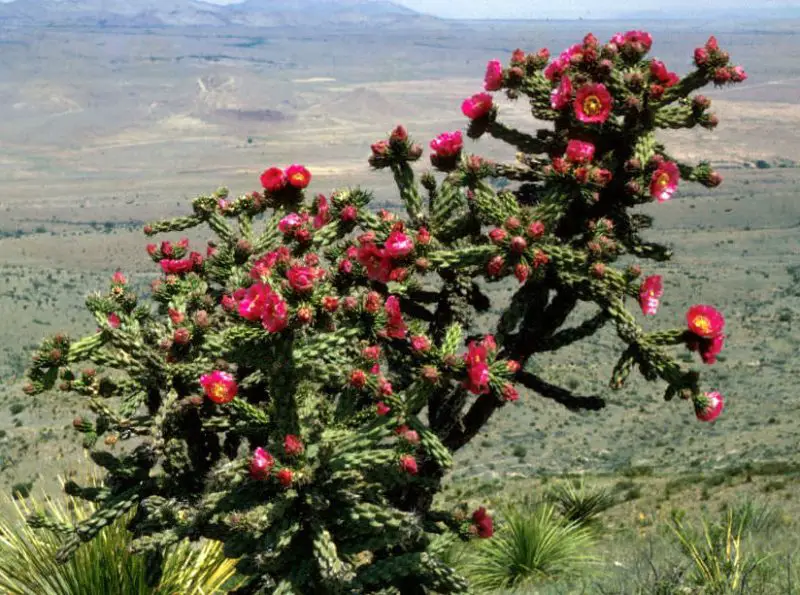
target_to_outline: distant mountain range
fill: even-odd
[[[433,17],[421,14],[388,0],[248,0],[235,4],[221,5],[195,0],[15,0],[0,4],[0,26],[69,25],[123,27],[184,26],[232,26],[281,27],[326,25],[389,25],[437,20]]]

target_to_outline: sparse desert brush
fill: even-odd
[[[475,438],[493,415],[520,399],[520,386],[567,409],[602,408],[600,398],[580,398],[538,374],[537,356],[592,337],[602,326],[612,325],[622,345],[610,386],[619,390],[636,367],[647,380],[664,382],[666,401],[677,397],[691,404],[698,419],[712,422],[723,410],[722,394],[701,388],[699,372],[681,366],[672,347],[695,351],[694,362],[711,365],[723,347],[724,316],[711,305],[692,305],[674,330],[650,331],[627,306],[632,301],[647,316],[655,316],[670,280],[641,273],[648,260],[667,261],[670,251],[641,237],[654,222],[633,208],[646,202],[667,202],[685,181],[716,187],[722,179],[707,163],[692,165],[678,161],[656,137],[657,130],[718,125],[707,98],[692,93],[712,82],[722,86],[746,78],[713,38],[695,52],[696,69],[681,78],[648,54],[652,41],[647,32],[631,31],[602,44],[591,34],[551,61],[547,51],[513,53],[508,65],[490,61],[483,91],[463,100],[469,138],[491,135],[518,150],[516,163],[498,163],[465,152],[463,131],[445,132],[430,142],[433,171],[417,172],[412,166],[424,152],[402,125],[371,146],[370,166],[393,174],[405,214],[370,211],[371,193],[356,187],[310,196],[311,171],[301,164],[265,169],[259,191],[233,196],[225,188],[193,200],[191,214],[145,226],[147,236],[207,226],[216,234],[204,249],[193,250],[186,238],[149,244],[146,251],[164,274],[152,286],[152,301],[142,302],[121,272],[114,275],[108,292],[86,299],[99,331],[76,342],[61,334],[45,341],[34,357],[27,392],[36,393],[56,386],[85,396],[87,408],[73,422],[95,462],[108,471],[101,489],[66,484],[68,494],[97,503],[95,513],[67,528],[58,559],[65,562],[106,527],[132,511],[133,550],[155,558],[168,546],[203,537],[219,540],[248,582],[239,593],[449,593],[466,591],[468,582],[439,556],[442,540],[492,536],[492,514],[483,507],[471,512],[454,502],[433,506],[456,452]],[[529,100],[533,116],[553,125],[531,133],[503,124],[492,91]],[[514,277],[520,284],[514,294],[493,302],[485,292],[486,284]],[[595,311],[574,328],[564,323],[581,302]],[[492,320],[493,334],[477,333],[476,317],[482,314]],[[620,267],[622,256],[641,264]]]

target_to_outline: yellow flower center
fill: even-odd
[[[706,334],[711,331],[711,324],[709,319],[705,316],[700,316],[694,317],[694,324],[702,333]]]
[[[585,98],[583,102],[583,110],[587,115],[592,116],[596,115],[601,112],[602,108],[602,103],[600,99],[595,95],[590,95]]]
[[[298,172],[292,175],[291,178],[293,181],[302,183],[305,179],[305,177],[303,173]]]
[[[223,400],[227,397],[227,391],[225,386],[221,383],[214,383],[211,389],[211,392],[216,399]]]
[[[656,180],[656,185],[662,189],[666,188],[669,184],[670,179],[668,173],[661,173]]]

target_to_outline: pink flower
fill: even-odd
[[[488,234],[488,236],[494,245],[499,245],[504,242],[507,237],[507,232],[501,228],[493,228]]]
[[[559,83],[559,86],[551,92],[551,107],[556,110],[561,110],[566,108],[570,103],[572,99],[573,87],[570,78],[567,76],[562,76]]]
[[[321,194],[317,196],[316,210],[316,214],[313,221],[313,225],[315,229],[318,229],[330,221],[330,209],[328,201],[324,195]]]
[[[484,82],[484,89],[487,91],[496,91],[502,88],[503,78],[503,68],[501,62],[498,60],[490,60],[487,65]]]
[[[379,416],[384,416],[388,414],[391,410],[391,408],[387,406],[384,402],[380,401],[376,404],[376,414]]]
[[[722,314],[711,305],[693,305],[687,312],[686,317],[688,326],[690,331],[699,337],[705,339],[710,339],[722,334],[725,322]]]
[[[302,293],[312,292],[316,276],[315,272],[312,268],[303,266],[292,266],[287,270],[286,275],[290,286],[295,292]]]
[[[291,434],[285,435],[284,444],[284,449],[285,453],[289,456],[295,456],[304,453],[304,445],[298,436]]]
[[[659,275],[650,275],[641,283],[639,294],[639,300],[640,306],[644,315],[655,315],[659,307],[660,299],[663,295],[663,288],[662,277]]]
[[[275,167],[271,167],[263,172],[260,177],[260,181],[264,189],[270,192],[277,192],[283,189],[287,185],[288,181],[286,174],[284,173],[282,169]]]
[[[592,161],[595,151],[595,146],[591,143],[573,139],[568,142],[565,156],[567,160],[573,163],[588,163]]]
[[[474,95],[464,100],[461,107],[463,114],[472,121],[486,116],[492,108],[493,104],[493,100],[490,94],[483,92]]]
[[[417,460],[411,455],[402,455],[399,460],[401,470],[410,475],[417,475],[418,471]]]
[[[472,522],[475,529],[475,533],[481,538],[491,538],[493,535],[493,520],[484,507],[482,506],[473,512],[472,518]]]
[[[116,313],[112,313],[108,314],[107,318],[107,322],[111,328],[116,329],[120,327],[121,323],[120,317]]]
[[[514,269],[514,274],[519,283],[524,283],[529,276],[530,272],[530,267],[523,263],[518,263]]]
[[[738,83],[743,82],[748,78],[746,73],[741,66],[734,66],[731,70],[731,80]]]
[[[257,447],[254,452],[251,459],[249,468],[251,477],[256,480],[262,480],[268,477],[274,465],[275,461],[271,454],[266,451],[261,447]]]
[[[270,293],[265,300],[263,311],[261,317],[262,325],[269,333],[276,333],[285,329],[288,324],[288,309],[285,301],[277,293]]]
[[[544,71],[544,75],[547,80],[552,81],[558,80],[563,74],[569,65],[569,61],[564,59],[561,57],[557,58],[546,67]]]
[[[358,215],[357,208],[353,205],[347,205],[341,210],[340,215],[340,219],[344,222],[348,222],[355,221]]]
[[[405,338],[407,331],[407,327],[402,317],[399,299],[395,296],[389,296],[385,302],[384,309],[387,319],[385,330],[387,336],[391,338],[396,338],[400,339]]]
[[[241,317],[251,321],[260,320],[268,297],[272,292],[270,286],[264,283],[258,282],[252,285],[244,291],[241,298],[237,298],[235,293],[233,298],[238,300],[238,312]]]
[[[384,245],[386,253],[389,256],[393,258],[400,258],[405,256],[414,250],[414,243],[407,235],[400,231],[392,231],[388,237]]]
[[[670,199],[677,189],[680,176],[680,172],[676,163],[669,161],[665,161],[660,163],[658,167],[652,176],[650,186],[650,194],[659,202],[664,202]]]
[[[287,488],[291,486],[293,482],[293,470],[286,468],[284,468],[277,472],[276,476],[279,482],[283,487]]]
[[[311,174],[304,166],[297,164],[292,164],[286,170],[285,174],[289,184],[293,187],[299,189],[304,189],[309,185],[311,178]]]
[[[444,132],[430,142],[431,153],[430,159],[433,166],[443,170],[452,170],[456,165],[463,149],[463,139],[461,131],[455,131],[453,132]]]
[[[694,402],[696,417],[701,421],[709,422],[715,420],[722,412],[724,405],[724,398],[718,391],[704,393],[701,397],[696,398]]]
[[[303,223],[303,218],[296,213],[290,213],[281,219],[278,224],[279,231],[284,234],[290,234],[300,227]]]
[[[417,352],[426,352],[430,350],[431,346],[430,340],[426,336],[422,335],[419,335],[411,337],[411,345],[413,350]]]
[[[639,49],[644,52],[646,52],[650,50],[652,46],[652,37],[648,32],[636,30],[632,30],[623,34],[619,33],[613,36],[610,43],[620,46],[631,44],[632,45],[637,44]]]
[[[584,85],[578,90],[576,96],[574,103],[574,108],[575,114],[578,120],[584,123],[602,124],[609,118],[612,106],[612,98],[605,85],[598,83]]]
[[[392,267],[391,258],[383,249],[379,248],[372,242],[365,242],[358,248],[357,257],[358,261],[366,270],[368,278],[384,283],[388,282]]]
[[[528,235],[534,238],[538,238],[544,235],[545,231],[545,226],[540,220],[533,221],[528,227],[527,230]]]
[[[223,404],[232,401],[236,395],[238,390],[238,386],[234,378],[231,374],[219,370],[215,370],[209,374],[205,374],[200,377],[200,383],[203,388],[206,395],[211,401],[217,404]]]
[[[124,285],[127,283],[127,279],[125,275],[120,271],[116,271],[112,276],[112,283],[120,285]]]
[[[694,61],[697,66],[703,66],[707,64],[709,59],[709,54],[707,50],[703,47],[699,47],[694,50]]]

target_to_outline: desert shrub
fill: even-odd
[[[199,546],[184,543],[168,548],[156,562],[164,566],[158,583],[152,586],[147,581],[151,559],[127,552],[134,536],[124,527],[134,516],[130,511],[102,530],[97,537],[79,551],[65,565],[56,562],[56,553],[74,525],[88,519],[97,508],[92,503],[77,498],[12,501],[7,497],[2,501],[9,513],[0,517],[0,591],[8,595],[85,595],[92,594],[125,595],[211,595],[235,588],[242,580],[235,578],[235,563],[224,556],[220,542],[203,541]]]
[[[581,479],[577,484],[573,482],[562,482],[551,488],[547,493],[546,498],[556,505],[560,513],[568,520],[582,526],[586,526],[595,523],[601,514],[616,504],[616,499],[611,493],[602,488],[594,488],[587,486],[585,482]]]
[[[503,525],[491,539],[481,542],[475,548],[466,564],[466,573],[473,587],[479,590],[508,592],[521,587],[560,580],[568,580],[586,572],[596,560],[591,551],[595,543],[592,532],[576,523],[563,520],[551,504],[541,503],[530,509],[510,508],[503,513]]]
[[[36,352],[26,391],[33,394],[55,387],[85,396],[87,410],[72,421],[94,462],[106,470],[105,487],[91,490],[68,482],[66,492],[98,504],[94,513],[67,530],[57,559],[67,561],[105,528],[131,511],[132,551],[156,558],[169,546],[202,537],[219,540],[248,581],[240,593],[462,593],[468,582],[441,560],[438,544],[450,537],[489,537],[493,532],[490,512],[433,503],[456,452],[477,437],[496,412],[518,400],[520,387],[568,409],[601,409],[601,398],[579,396],[545,378],[537,356],[591,337],[609,324],[624,345],[609,384],[620,390],[634,370],[666,385],[664,397],[689,402],[699,420],[711,422],[722,412],[723,396],[700,388],[700,374],[676,361],[674,349],[694,351],[693,359],[711,365],[723,347],[724,318],[712,305],[694,305],[675,329],[646,331],[628,307],[629,300],[646,316],[656,315],[664,288],[660,275],[642,276],[642,264],[670,259],[669,248],[642,239],[653,218],[634,211],[639,204],[671,199],[681,180],[716,187],[722,179],[709,165],[679,162],[656,137],[659,129],[717,126],[708,98],[690,95],[712,81],[721,84],[745,79],[713,39],[696,53],[697,68],[681,79],[648,55],[651,37],[635,30],[602,45],[592,34],[549,64],[549,53],[514,53],[507,68],[493,60],[487,68],[486,89],[529,99],[533,116],[553,125],[532,133],[504,125],[490,93],[478,93],[462,103],[469,138],[487,135],[508,143],[518,154],[516,163],[499,163],[465,153],[462,131],[444,133],[432,141],[431,170],[420,174],[412,166],[424,152],[401,125],[371,147],[370,166],[392,173],[405,214],[370,210],[373,194],[361,188],[340,188],[328,195],[307,196],[312,173],[302,165],[267,168],[260,179],[263,190],[233,197],[226,188],[194,199],[190,215],[145,225],[148,237],[206,226],[215,234],[203,253],[190,248],[188,239],[149,244],[148,253],[164,274],[152,284],[152,303],[142,303],[122,273],[114,274],[108,291],[86,299],[99,331],[77,341],[60,334],[45,341]],[[525,553],[556,552],[562,559],[533,572],[538,577],[560,572],[572,557],[568,544],[584,540],[581,527],[551,525],[552,508],[542,507],[534,516],[538,534],[553,535],[546,548]],[[575,326],[566,325],[572,311],[588,303],[594,311]],[[488,295],[487,285],[519,282],[513,291]],[[510,182],[501,191],[491,184],[500,178]],[[156,565],[149,581],[160,580]]]

